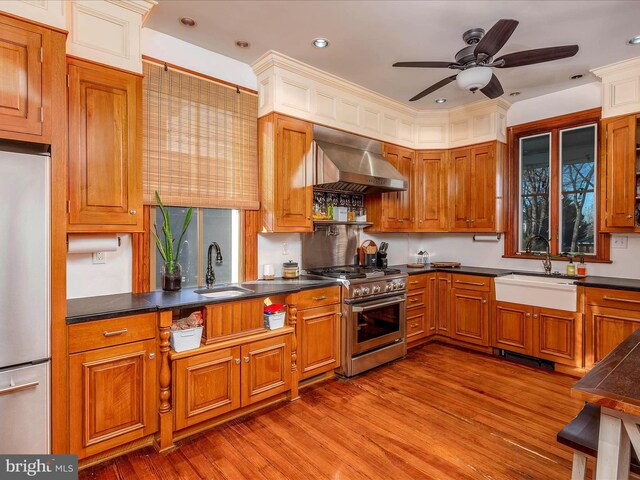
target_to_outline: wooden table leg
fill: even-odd
[[[598,449],[598,459],[596,473],[596,480],[628,480],[629,476],[630,462],[630,442],[629,437],[621,419],[616,415],[616,411],[603,407],[601,410],[601,416]]]

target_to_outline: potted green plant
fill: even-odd
[[[167,209],[162,202],[157,190],[155,194],[158,205],[163,215],[163,223],[161,229],[164,236],[164,242],[162,242],[158,234],[155,223],[153,233],[159,253],[163,259],[164,263],[161,269],[162,289],[168,291],[176,291],[181,289],[182,273],[182,268],[179,263],[179,259],[182,245],[182,240],[187,230],[191,220],[192,214],[192,208],[188,209],[177,245],[174,245],[174,237],[171,228],[169,213]]]

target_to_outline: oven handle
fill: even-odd
[[[366,311],[386,306],[397,304],[405,301],[405,297],[394,297],[390,299],[386,299],[386,301],[368,304],[361,306],[352,305],[351,310],[352,312],[357,313]]]

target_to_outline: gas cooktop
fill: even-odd
[[[400,274],[402,270],[390,268],[381,269],[373,267],[365,267],[348,265],[346,266],[339,266],[308,270],[310,274],[333,278],[346,279],[371,278]]]

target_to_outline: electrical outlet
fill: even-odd
[[[621,236],[613,235],[611,241],[611,247],[614,248],[623,249],[627,249],[628,243],[628,236]]]
[[[94,252],[92,255],[92,263],[95,264],[105,264],[106,262],[106,252]]]
[[[289,246],[287,242],[284,242],[281,244],[282,248],[282,255],[289,255]]]

